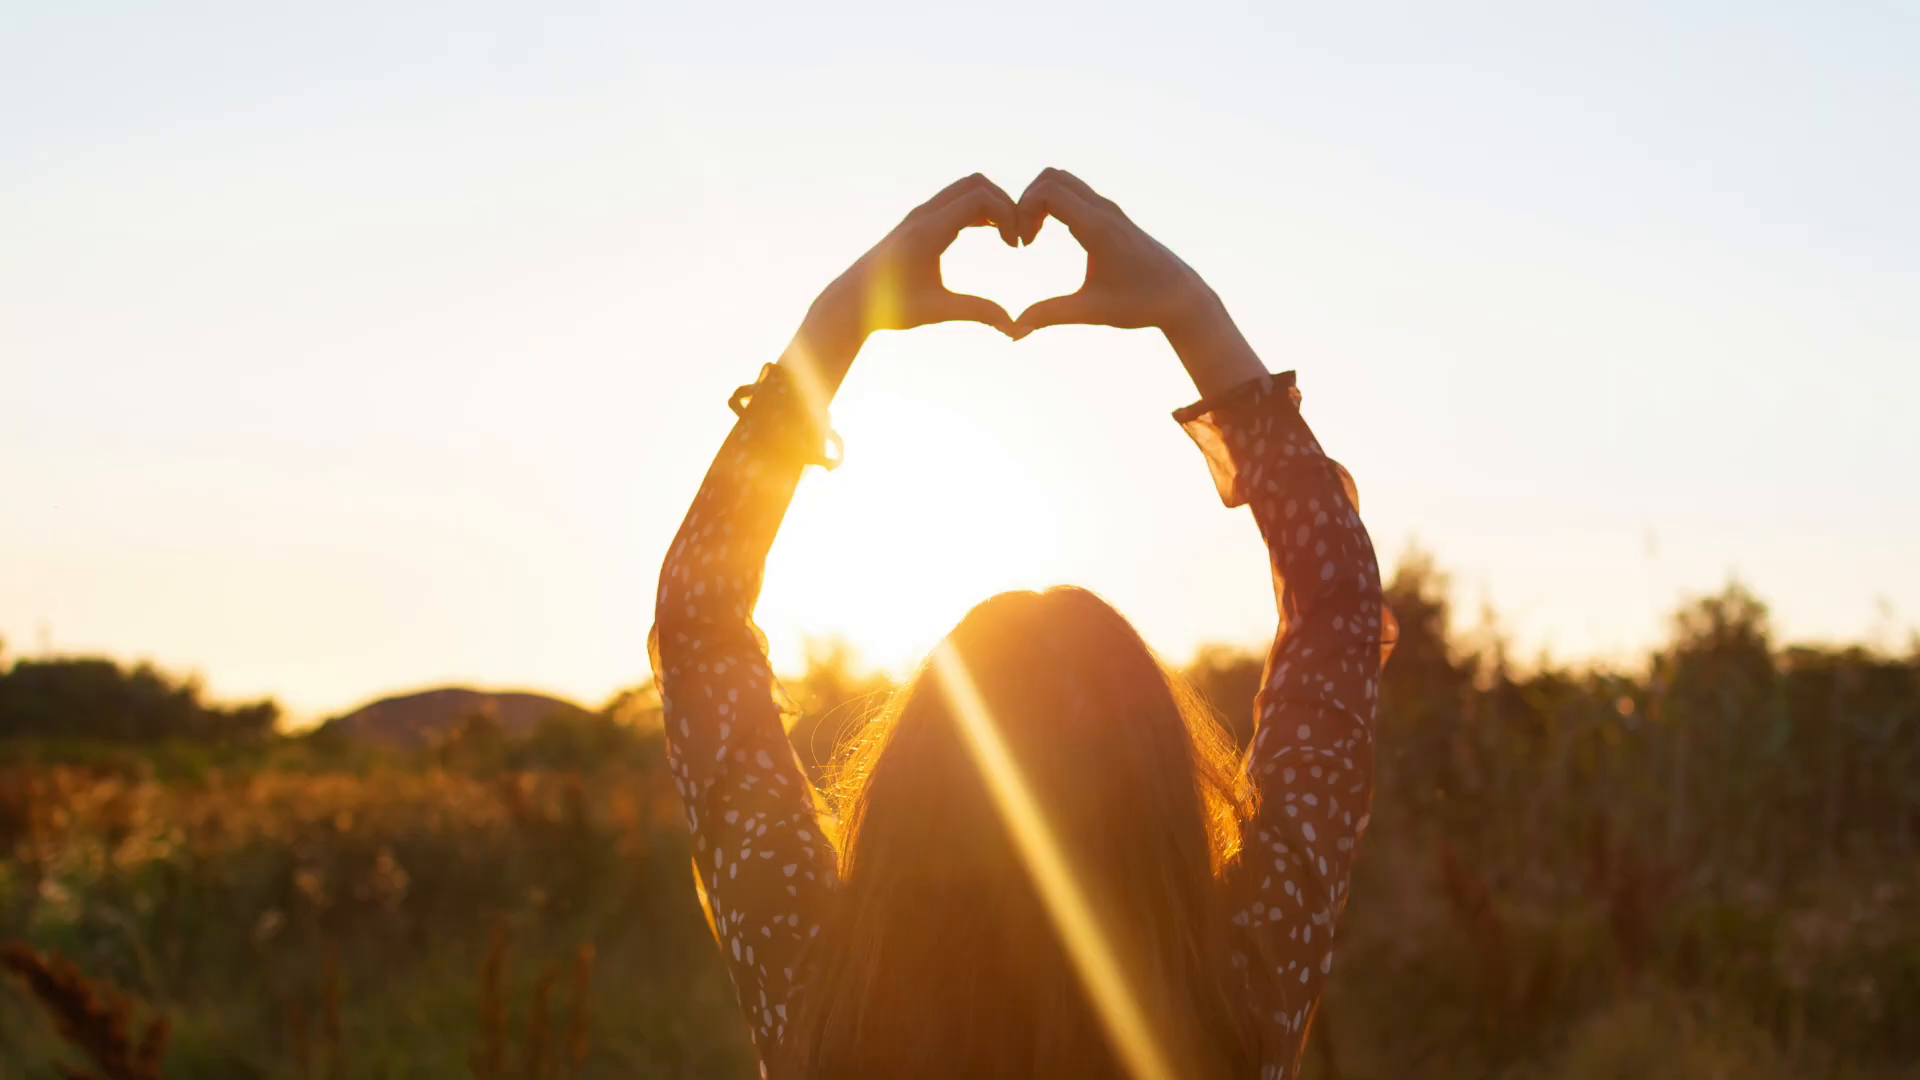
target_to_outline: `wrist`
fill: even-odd
[[[1178,318],[1164,323],[1161,329],[1203,398],[1210,398],[1266,373],[1265,367],[1237,327],[1221,302],[1208,289],[1203,302],[1195,304]]]
[[[803,365],[811,369],[811,381],[830,397],[837,389],[868,336],[860,311],[831,287],[813,303],[782,358],[782,363],[791,366]]]
[[[1230,323],[1224,305],[1210,287],[1197,280],[1190,288],[1181,290],[1178,296],[1168,307],[1167,312],[1158,324],[1170,343],[1197,342],[1218,335],[1221,322]]]

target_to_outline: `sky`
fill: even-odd
[[[1491,608],[1518,655],[1633,663],[1682,599],[1740,579],[1770,603],[1782,638],[1903,645],[1920,620],[1920,444],[1910,419],[1920,388],[1920,9],[1908,4],[734,4],[0,4],[0,632],[10,656],[94,652],[200,674],[217,698],[271,696],[311,720],[388,692],[454,682],[547,690],[591,703],[645,679],[654,577],[675,528],[731,421],[726,396],[779,354],[816,293],[920,200],[974,170],[1016,193],[1044,166],[1071,169],[1205,276],[1272,370],[1298,369],[1309,422],[1354,476],[1383,565],[1417,545],[1450,573],[1465,622]],[[806,478],[771,564],[759,619],[789,669],[811,638],[842,634],[877,665],[908,666],[973,603],[1002,588],[1073,582],[1101,591],[1174,661],[1206,642],[1261,645],[1275,621],[1262,549],[1246,512],[1221,508],[1199,454],[1167,415],[1195,394],[1155,333],[1056,327],[1014,344],[979,326],[878,335],[860,357],[834,411],[849,463]],[[1019,307],[1076,285],[1084,257],[1057,223],[1026,251],[970,230],[945,259],[948,283]]]

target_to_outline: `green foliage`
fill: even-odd
[[[1688,603],[1673,617],[1673,639],[1638,672],[1512,667],[1496,634],[1463,649],[1430,562],[1404,564],[1388,592],[1402,636],[1384,677],[1377,798],[1313,1059],[1319,1075],[1893,1075],[1920,1055],[1909,1018],[1920,1013],[1920,781],[1920,656],[1775,646],[1764,605],[1738,585]]]
[[[446,767],[477,775],[491,775],[506,772],[549,771],[595,774],[611,768],[653,768],[664,754],[656,723],[648,728],[608,711],[583,715],[556,714],[544,720],[522,738],[509,737],[497,720],[484,714],[472,714],[425,755]]]
[[[0,738],[25,737],[83,738],[108,742],[149,743],[172,739],[212,742],[258,742],[272,734],[281,712],[271,699],[227,708],[204,703],[197,681],[174,679],[143,663],[128,670],[111,660],[96,658],[59,658],[38,660],[20,659],[0,677]]]
[[[1462,634],[1432,560],[1417,556],[1398,569],[1388,591],[1401,633],[1383,682],[1375,808],[1307,1065],[1311,1078],[1753,1076],[1913,1077],[1920,1045],[1920,656],[1779,646],[1760,602],[1738,587],[1688,603],[1673,619],[1671,640],[1636,671],[1513,666],[1490,620]],[[27,705],[0,707],[0,936],[56,951],[171,1017],[168,1076],[468,1076],[481,1049],[501,1046],[509,1070],[539,1028],[544,990],[584,944],[596,951],[580,1076],[752,1076],[742,1025],[690,887],[684,818],[663,759],[657,695],[638,687],[591,716],[555,717],[518,739],[481,714],[424,750],[373,749],[325,729],[289,738],[206,722],[193,686],[82,660],[55,673],[29,664]],[[891,689],[841,645],[811,647],[807,672],[791,680],[796,750],[816,770]],[[1204,649],[1184,674],[1245,741],[1263,655]],[[62,1053],[44,1015],[0,980],[0,1075],[43,1076]],[[512,962],[488,967],[500,926],[511,930]],[[50,723],[54,707],[96,711],[86,723]]]
[[[515,1045],[523,1045],[538,978],[590,942],[602,959],[589,1006],[591,1065],[614,1075],[742,1075],[746,1045],[689,882],[690,847],[670,777],[658,765],[658,734],[632,760],[605,762],[589,773],[555,770],[469,772],[437,766],[428,755],[377,762],[357,771],[224,771],[191,786],[47,765],[0,772],[0,934],[69,956],[86,972],[165,1010],[176,1022],[166,1065],[170,1076],[318,1076],[325,1015],[336,1012],[344,1075],[463,1076],[480,1028],[479,974],[494,927],[511,926],[518,959],[505,987]],[[0,982],[0,1070],[40,1067],[59,1056],[48,1020]],[[301,1014],[306,1057],[296,1052],[291,1016]]]

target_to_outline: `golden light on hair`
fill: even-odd
[[[1025,782],[956,647],[948,640],[934,650],[931,667],[937,684],[1003,822],[1117,1056],[1134,1080],[1173,1080],[1177,1075],[1111,944],[1036,799]]]

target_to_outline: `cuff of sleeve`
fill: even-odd
[[[770,363],[764,366],[757,382],[738,388],[729,400],[729,406],[749,433],[752,441],[770,445],[783,456],[798,457],[803,464],[817,464],[831,471],[841,464],[844,452],[840,437],[830,428],[824,408],[816,409],[799,387],[793,374],[782,365]]]
[[[1223,503],[1230,508],[1246,504],[1251,486],[1263,468],[1278,466],[1304,456],[1323,456],[1299,412],[1301,397],[1292,371],[1255,377],[1221,394],[1175,411],[1172,415],[1203,452]]]

